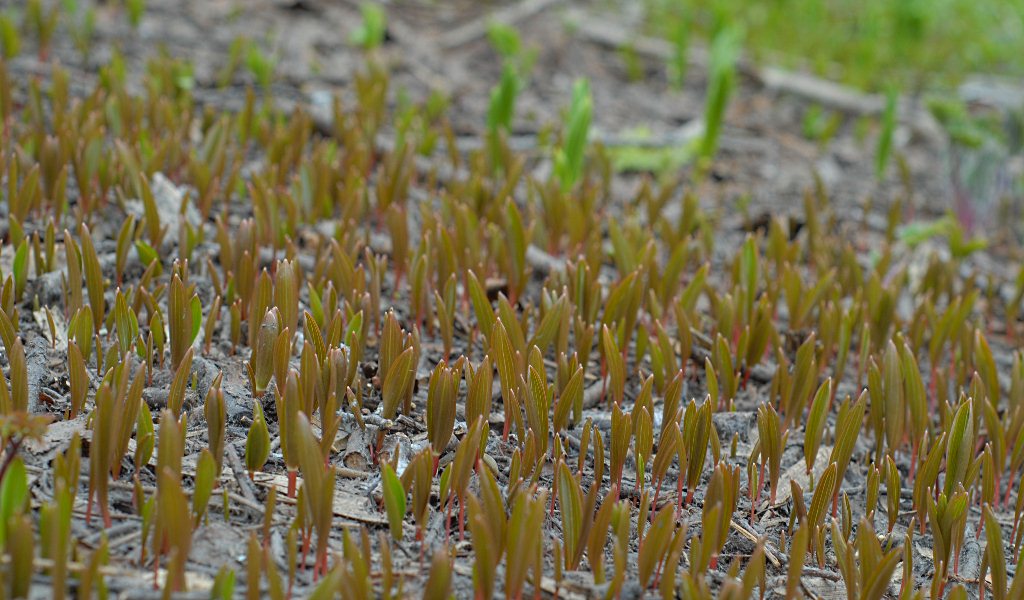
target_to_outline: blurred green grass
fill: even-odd
[[[894,87],[906,92],[950,87],[971,73],[1024,76],[1024,0],[643,0],[651,32],[681,45],[699,40],[707,43],[722,26],[739,24],[745,29],[745,52],[757,62],[807,71],[872,92]]]

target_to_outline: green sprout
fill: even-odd
[[[519,32],[515,27],[496,21],[491,21],[487,27],[487,37],[492,46],[501,57],[506,65],[512,64],[521,78],[526,79],[532,70],[538,55],[538,50],[533,47],[525,48]]]
[[[18,55],[21,46],[21,42],[17,24],[12,16],[6,11],[0,13],[0,52],[6,58],[12,58]]]
[[[886,96],[886,102],[882,117],[882,129],[879,136],[876,152],[876,162],[875,167],[876,177],[880,180],[883,178],[890,159],[890,155],[892,151],[893,138],[897,122],[897,105],[898,96],[895,90],[891,89]]]
[[[563,191],[568,192],[582,179],[585,154],[589,136],[592,113],[592,102],[589,83],[584,79],[579,79],[574,84],[571,104],[569,108],[561,146],[556,148],[554,156],[554,173]]]
[[[269,89],[274,77],[274,72],[276,65],[276,60],[272,57],[263,52],[257,44],[250,42],[246,44],[245,57],[245,63],[246,67],[261,88],[265,90]]]
[[[146,6],[146,0],[125,0],[125,7],[129,23],[133,29],[137,29],[141,23],[142,18],[145,12]]]
[[[523,87],[523,83],[516,68],[507,62],[502,70],[501,81],[492,89],[490,103],[487,114],[488,144],[492,164],[497,165],[503,164],[500,158],[502,150],[502,138],[510,133],[514,116],[516,97]]]
[[[353,30],[349,38],[351,43],[367,51],[375,50],[383,44],[385,38],[387,23],[387,17],[383,8],[375,2],[363,2],[361,6],[362,20],[355,30]]]
[[[709,71],[709,81],[706,96],[704,115],[705,127],[703,140],[698,151],[702,161],[706,166],[716,153],[719,139],[727,107],[736,83],[736,63],[739,57],[743,35],[742,29],[737,26],[726,26],[716,34],[712,43]]]

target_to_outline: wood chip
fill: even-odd
[[[471,43],[487,35],[491,23],[499,23],[511,26],[526,20],[563,1],[564,0],[526,0],[522,2],[514,3],[474,19],[446,33],[438,45],[442,49],[446,51],[454,50]]]
[[[741,535],[753,543],[756,544],[762,537],[742,526],[733,518],[730,522],[731,527]],[[781,562],[777,555],[778,551],[771,546],[766,539],[764,549],[766,558],[775,568],[781,568]]]
[[[378,526],[388,526],[388,521],[386,515],[372,507],[367,497],[351,493],[342,488],[336,487],[333,500],[333,511],[336,516],[353,521]],[[278,500],[290,503],[295,501],[286,497],[288,486],[288,480],[287,475],[262,473],[256,473],[255,478],[255,483],[260,486],[277,488],[279,493]],[[302,478],[297,478],[298,485],[301,485]]]
[[[33,316],[36,323],[40,328],[48,342],[59,352],[66,353],[68,348],[67,325],[62,311],[58,310],[54,311],[50,311],[54,324],[55,331],[51,333],[47,311],[41,309],[32,311]]]
[[[87,437],[86,425],[87,421],[87,415],[83,414],[71,420],[57,421],[48,426],[45,434],[40,440],[28,439],[24,442],[24,449],[35,455],[41,455],[56,451],[61,451],[67,447],[76,432],[83,437]]]
[[[781,475],[777,491],[775,506],[780,506],[789,501],[792,495],[791,481],[796,481],[806,493],[810,490],[810,479],[806,472],[806,465],[802,459],[789,468]],[[816,482],[828,465],[828,461],[832,447],[819,447],[812,469]]]

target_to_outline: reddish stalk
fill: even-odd
[[[759,501],[763,488],[764,480],[765,466],[763,462],[760,466],[758,478],[757,492],[755,500],[752,504],[752,510],[751,515],[752,521],[755,514],[755,510],[757,501]]]
[[[683,480],[681,476],[677,481],[677,497],[675,515],[677,519],[680,515],[683,507]]]
[[[445,527],[445,538],[446,544],[450,537],[451,506],[451,500],[449,497],[449,500],[446,504]],[[423,549],[421,543],[421,548],[420,557],[422,562],[423,554]]]
[[[667,554],[664,559],[658,562],[651,587],[655,589],[659,587],[661,570],[667,561]]]
[[[1012,471],[1010,472],[1008,483],[1004,497],[1003,502],[1009,508],[1011,492],[1013,492],[1016,473]]]
[[[932,365],[930,374],[929,389],[929,406],[932,413],[934,414],[937,409],[937,369],[935,365]]]
[[[326,551],[320,552],[321,556],[319,562],[319,573],[314,573],[314,581],[320,577],[318,576],[326,575],[327,571],[327,555]]]
[[[601,394],[602,399],[606,398],[607,386],[606,380],[607,370],[606,359],[602,356],[600,363],[600,374],[602,387]]]
[[[287,493],[288,497],[293,499],[296,497],[297,479],[297,474],[296,470],[292,469],[288,469],[287,474],[288,481],[287,488]]]
[[[1001,501],[1000,494],[997,492],[1001,489],[1002,472],[1000,468],[995,474],[995,492],[993,495],[993,502],[995,510],[999,510],[1001,506]]]
[[[460,500],[459,505],[459,514],[458,518],[459,534],[459,541],[464,541],[465,503]]]
[[[160,559],[160,553],[158,553],[154,556],[153,567],[153,590],[159,590],[158,580]]]
[[[311,533],[304,528],[303,529],[302,557],[301,564],[301,568],[304,572],[306,568],[306,563],[308,556],[308,552],[310,548],[311,542]]]

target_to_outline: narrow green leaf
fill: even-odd
[[[406,509],[406,492],[397,476],[389,463],[382,463],[381,468],[384,501],[392,537],[399,542],[403,537],[403,522]]]
[[[390,367],[383,382],[382,389],[382,398],[383,402],[382,415],[385,419],[394,419],[397,414],[399,405],[411,391],[415,375],[413,361],[413,348],[406,348],[398,357]]]
[[[638,576],[641,587],[646,589],[657,565],[661,563],[672,539],[675,529],[673,525],[674,517],[674,506],[667,504],[657,513],[652,521],[651,528],[641,544],[638,556]]]
[[[264,416],[262,406],[257,399],[254,403],[254,418],[248,432],[245,453],[245,462],[250,475],[262,468],[269,456],[270,448],[270,436]]]
[[[217,469],[216,462],[208,449],[202,449],[197,465],[193,494],[192,511],[194,522],[197,526],[201,521],[213,491]]]
[[[563,536],[565,547],[565,568],[570,568],[569,558],[575,555],[577,547],[584,542],[581,538],[584,516],[583,512],[583,493],[579,483],[564,461],[558,464],[558,488],[559,508],[561,513]]]
[[[804,455],[807,473],[811,472],[817,453],[825,423],[829,403],[831,399],[832,387],[832,379],[828,378],[819,388],[812,403],[810,412],[805,426]]]

